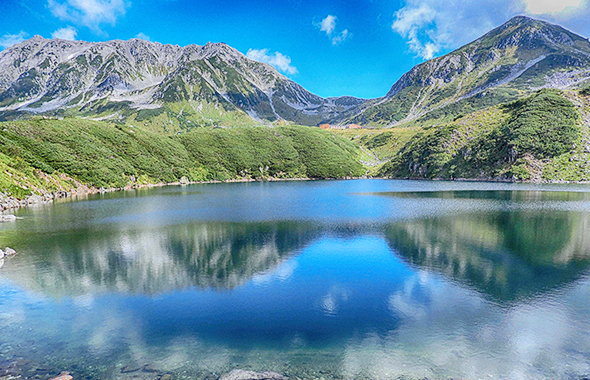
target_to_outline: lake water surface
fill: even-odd
[[[113,193],[18,210],[18,222],[0,224],[0,246],[15,248],[20,254],[3,262],[0,271],[0,377],[9,374],[46,379],[66,369],[77,379],[157,379],[168,373],[175,379],[214,379],[234,368],[277,371],[293,378],[427,379],[580,379],[590,376],[590,185],[539,185],[377,180],[207,184]]]

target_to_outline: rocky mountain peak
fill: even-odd
[[[204,120],[206,125],[215,125],[217,119],[227,118],[226,113],[236,114],[229,119],[265,121],[287,120],[314,125],[338,116],[349,108],[348,101],[341,103],[315,96],[282,75],[270,65],[251,60],[237,50],[224,43],[208,43],[203,46],[192,44],[184,47],[162,44],[139,39],[103,41],[98,43],[44,38],[36,36],[0,53],[0,119],[25,117],[32,114],[80,114],[84,116],[123,120],[144,110],[156,110],[149,113],[157,116],[172,106],[179,117],[185,124],[190,111],[180,109],[190,103],[194,120]]]
[[[518,16],[511,19],[504,24],[481,37],[475,42],[480,42],[483,46],[500,48],[515,47],[522,49],[537,49],[542,48],[557,49],[572,46],[577,43],[588,44],[588,40],[569,31],[561,27],[542,20],[533,19],[525,16]]]
[[[590,41],[559,26],[543,21],[524,16],[517,16],[472,42],[454,51],[416,66],[400,78],[391,88],[384,99],[372,107],[364,110],[351,121],[358,123],[386,120],[391,124],[417,119],[432,111],[443,116],[448,111],[437,111],[458,102],[476,104],[475,108],[513,99],[529,91],[545,87],[565,88],[577,85],[590,79]]]
[[[237,58],[245,56],[242,53],[226,44],[221,42],[217,43],[209,42],[205,45],[200,47],[203,55],[203,59],[207,59],[216,56],[221,56],[225,58]]]

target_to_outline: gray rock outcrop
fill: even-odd
[[[278,373],[274,372],[260,372],[248,371],[239,369],[235,369],[230,372],[225,374],[221,376],[219,380],[288,380],[288,378]]]

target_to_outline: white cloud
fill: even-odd
[[[315,24],[320,28],[320,31],[325,32],[327,37],[330,39],[333,45],[337,45],[343,42],[352,36],[352,33],[349,32],[348,29],[344,29],[342,32],[338,33],[334,36],[333,35],[336,29],[336,25],[337,17],[333,15],[327,15],[319,24]]]
[[[343,42],[347,39],[353,35],[346,29],[345,29],[338,35],[332,38],[332,44],[335,45],[339,44]]]
[[[298,73],[297,68],[291,65],[291,58],[279,52],[275,52],[274,54],[269,54],[269,49],[249,49],[246,55],[250,59],[269,64],[281,71],[288,74],[294,74]]]
[[[7,48],[16,44],[23,42],[28,36],[27,32],[22,31],[16,34],[5,34],[4,36],[0,37],[0,47],[5,48]]]
[[[76,39],[77,31],[74,27],[70,26],[67,27],[58,29],[51,34],[52,38],[57,38],[67,40],[75,41]]]
[[[522,3],[514,4],[524,0],[497,0],[493,2],[481,0],[449,0],[445,1],[435,0],[406,0],[405,6],[395,13],[392,29],[405,39],[411,51],[423,59],[430,59],[443,49],[458,47],[473,40],[506,21],[511,17],[522,12],[523,7]]]
[[[138,33],[135,37],[136,38],[148,41],[151,41],[150,37],[144,33],[142,32]]]
[[[392,28],[402,35],[407,35],[416,29],[433,22],[436,14],[436,11],[426,4],[421,4],[417,7],[407,6],[396,12],[394,24],[392,24]]]
[[[485,0],[405,0],[405,5],[393,15],[392,30],[401,35],[406,41],[410,50],[418,56],[424,59],[429,59],[445,49],[457,48],[479,37],[495,27],[499,26],[514,16],[523,14],[546,19],[566,26],[577,26],[578,33],[586,33],[590,32],[587,21],[589,11],[588,6],[589,0],[496,0],[492,2]]]
[[[587,0],[524,0],[525,6],[528,13],[533,15],[550,14],[560,16],[575,13],[578,9],[587,5]]]
[[[327,35],[330,36],[334,30],[336,25],[336,21],[337,17],[332,15],[329,15],[321,21],[320,26],[320,31],[326,32]]]
[[[118,17],[124,15],[128,4],[125,0],[48,0],[48,7],[54,16],[60,19],[88,27],[96,32],[102,33],[99,27],[103,24],[115,25]]]
[[[392,25],[392,29],[408,40],[407,42],[411,50],[420,56],[425,59],[431,59],[441,48],[436,42],[422,42],[420,36],[420,32],[424,29],[432,26],[436,16],[436,11],[426,4],[420,4],[416,7],[406,6],[395,13],[395,19]]]

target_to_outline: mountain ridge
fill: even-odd
[[[37,36],[0,52],[0,120],[12,120],[32,115],[75,116],[126,123],[139,123],[151,129],[176,133],[202,126],[232,126],[288,122],[307,125],[355,123],[370,126],[394,126],[410,123],[429,124],[447,122],[466,113],[520,98],[542,88],[571,88],[590,82],[590,41],[558,25],[524,16],[516,16],[477,39],[453,51],[415,66],[397,80],[383,98],[363,99],[348,96],[323,98],[311,93],[267,64],[252,60],[225,43],[179,46],[136,39],[99,42],[70,41]]]
[[[516,16],[477,39],[453,51],[415,66],[401,77],[380,100],[362,109],[349,121],[362,124],[396,125],[418,119],[431,112],[467,99],[471,100],[472,111],[521,97],[532,91],[547,87],[562,89],[590,81],[590,41],[557,25],[524,16]],[[497,97],[486,101],[474,100],[480,94]],[[490,89],[493,94],[483,94]]]
[[[198,114],[204,107],[236,114],[239,121],[244,122],[250,118],[257,122],[286,120],[294,122],[303,121],[307,124],[316,124],[365,100],[351,97],[322,98],[309,92],[296,83],[285,77],[270,65],[252,60],[225,43],[211,43],[181,47],[177,45],[164,45],[139,39],[106,41],[96,43],[35,37],[0,52],[0,112],[4,113],[4,119],[17,118],[19,113],[41,114],[58,111],[66,115],[68,109],[81,116],[125,116],[144,110],[162,109],[168,103],[191,102]],[[15,117],[5,116],[12,112]]]

